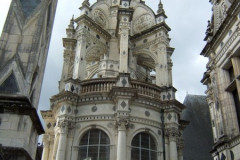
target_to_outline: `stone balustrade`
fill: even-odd
[[[74,83],[74,80],[68,83],[67,83],[70,89],[65,91],[68,91],[82,95],[83,94],[87,95],[85,94],[104,93],[108,93],[113,89],[111,88],[116,87],[117,81],[117,79],[115,78],[103,78],[99,79],[91,79],[82,81],[78,81]],[[130,82],[130,87],[134,89],[137,89],[137,94],[143,96],[160,100],[165,100],[164,95],[163,97],[164,93],[167,97],[167,94],[169,94],[172,88],[160,87],[150,83],[134,80],[132,79]],[[76,86],[77,86],[77,88],[73,88]]]

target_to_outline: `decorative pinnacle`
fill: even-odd
[[[70,19],[70,24],[68,26],[69,29],[74,29],[74,16],[73,14],[71,21]]]
[[[89,0],[84,0],[82,4],[82,6],[90,6]]]
[[[163,8],[163,4],[162,4],[161,0],[160,1],[158,6],[158,10],[157,13],[160,14],[165,14],[165,12]]]

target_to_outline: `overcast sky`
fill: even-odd
[[[176,49],[172,56],[173,62],[173,82],[174,86],[177,90],[177,99],[182,102],[187,94],[185,93],[194,94],[199,94],[203,95],[206,88],[200,82],[206,67],[207,59],[199,55],[205,44],[204,40],[203,42],[207,25],[207,21],[211,16],[211,6],[208,0],[162,0],[167,17],[168,15],[167,23],[171,28],[170,36],[172,40],[170,46]],[[58,6],[52,36],[45,73],[41,96],[39,106],[39,110],[46,110],[50,108],[49,103],[49,98],[53,95],[58,93],[58,82],[60,79],[62,69],[63,55],[62,38],[65,37],[65,30],[73,14],[78,18],[80,11],[78,10],[83,0],[58,0]],[[0,30],[1,32],[6,17],[9,6],[11,0],[1,0],[0,5]],[[156,13],[159,0],[146,0],[146,4],[149,5]],[[90,0],[92,5],[96,0]]]

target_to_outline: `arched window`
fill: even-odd
[[[80,142],[80,146],[79,156],[78,160],[109,160],[110,154],[110,142],[109,138],[106,133],[98,129],[93,129],[88,131],[83,135],[83,136]]]
[[[155,143],[151,135],[147,133],[138,133],[133,139],[131,145],[131,160],[157,160],[157,148]]]

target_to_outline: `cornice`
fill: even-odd
[[[100,32],[108,41],[111,37],[111,35],[105,30],[100,26],[93,20],[91,18],[84,14],[85,15],[82,15],[74,20],[76,23],[80,23],[81,22],[90,24],[91,29],[92,27],[96,32]]]
[[[227,12],[227,16],[223,22],[222,24],[214,35],[210,42],[207,43],[202,51],[200,55],[202,55],[206,57],[208,57],[212,48],[215,48],[216,46],[224,36],[228,30],[228,29],[235,21],[239,13],[240,7],[240,2],[239,0],[235,0],[232,4],[230,8],[229,8]]]
[[[27,97],[19,95],[9,94],[0,94],[0,107],[3,112],[10,112],[15,114],[24,115],[29,115],[33,123],[33,125],[37,131],[37,132],[39,135],[44,134],[44,130],[42,126],[41,122],[37,113],[37,111],[32,105],[30,101]]]
[[[147,36],[151,35],[156,32],[162,29],[162,28],[166,29],[166,33],[167,32],[171,31],[171,29],[165,22],[161,22],[161,23],[155,25],[148,29],[136,34],[132,36],[130,36],[130,40],[135,41],[145,36]]]

